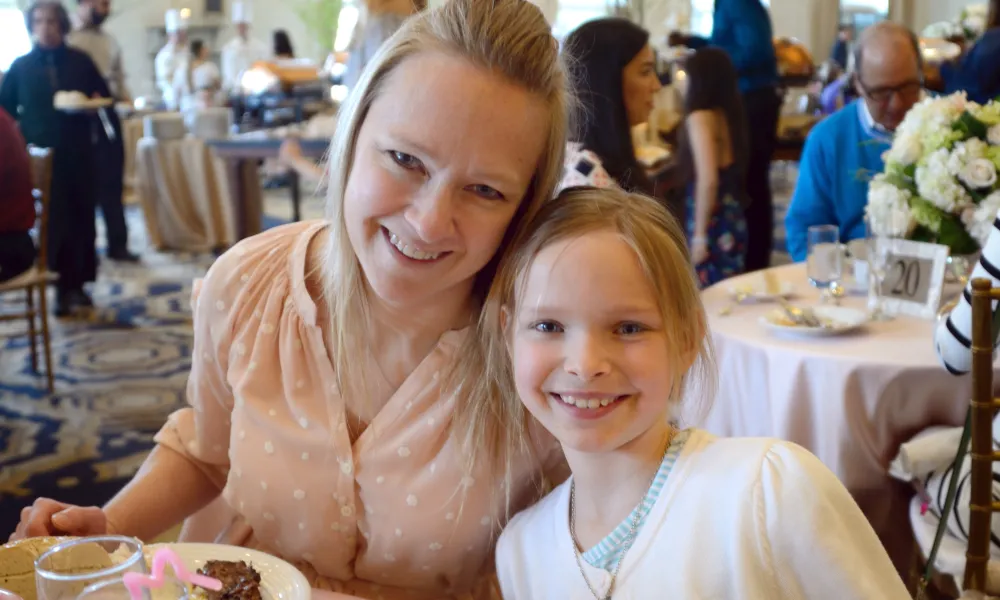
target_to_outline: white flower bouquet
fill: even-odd
[[[978,38],[985,31],[985,27],[988,16],[988,4],[983,3],[968,6],[963,9],[955,21],[943,21],[930,24],[920,33],[923,38],[938,38],[942,39],[963,38],[968,41],[972,41]]]
[[[879,234],[941,244],[949,247],[954,256],[976,253],[985,243],[1000,206],[1000,103],[992,101],[984,106],[968,101],[963,91],[949,96],[925,99],[913,107],[897,129],[891,149],[887,152],[884,172],[876,175],[870,182],[866,211],[872,230]]]

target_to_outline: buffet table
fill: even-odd
[[[243,239],[260,232],[262,228],[262,196],[258,174],[258,161],[270,158],[277,158],[284,138],[242,135],[224,139],[206,141],[217,158],[225,162],[228,185],[228,203],[236,213],[236,240]],[[329,147],[329,139],[299,139],[302,154],[307,157],[318,159],[325,155]],[[301,220],[301,188],[298,173],[289,171],[289,181],[294,221]]]
[[[886,468],[901,444],[916,433],[931,425],[963,425],[971,385],[969,379],[950,376],[938,362],[932,343],[934,322],[903,316],[887,322],[869,323],[858,332],[837,337],[807,339],[779,337],[760,324],[760,317],[778,306],[772,303],[733,305],[732,291],[748,287],[763,289],[762,276],[749,274],[717,284],[703,292],[720,375],[718,394],[703,424],[710,432],[726,436],[759,436],[774,437],[798,443],[816,454],[845,484],[871,522],[901,571],[911,558],[912,539],[908,518],[909,487],[889,479]],[[780,281],[791,283],[797,295],[790,302],[796,306],[816,305],[819,294],[809,286],[802,263],[770,269]],[[845,297],[842,304],[864,310],[864,296]],[[958,288],[946,292],[944,297],[958,293]]]

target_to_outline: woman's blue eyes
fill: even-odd
[[[420,160],[413,156],[404,152],[391,150],[389,154],[393,161],[406,170],[423,170],[423,166]],[[490,200],[501,200],[505,197],[500,192],[489,186],[481,184],[476,184],[467,188],[473,193],[483,198]]]
[[[421,166],[420,161],[411,155],[397,151],[390,151],[390,155],[395,162],[401,166],[408,169],[414,169]]]

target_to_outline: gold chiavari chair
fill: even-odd
[[[987,566],[990,560],[991,526],[993,513],[1000,512],[1000,502],[993,501],[993,462],[1000,461],[1000,451],[995,451],[993,444],[993,418],[1000,406],[1000,400],[993,397],[993,352],[999,319],[994,319],[993,303],[1000,300],[1000,288],[994,288],[990,279],[978,278],[972,281],[972,396],[970,410],[970,515],[966,561],[963,584],[963,589],[996,593],[987,586]]]

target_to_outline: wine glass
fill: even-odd
[[[36,572],[35,576],[38,600],[75,600],[88,586],[108,580],[120,580],[126,572],[147,573],[147,567],[144,559],[142,542],[134,538],[122,536],[107,535],[75,539],[57,544],[41,555],[35,562]]]
[[[807,276],[813,287],[823,290],[822,297],[823,302],[829,297],[831,289],[839,284],[843,270],[843,250],[839,236],[839,227],[835,225],[816,225],[808,228],[807,235],[808,254],[807,259]]]
[[[883,311],[881,290],[887,273],[887,263],[891,245],[891,237],[879,231],[879,228],[874,226],[867,215],[865,219],[868,271],[868,307],[871,321],[888,321],[893,318]]]

